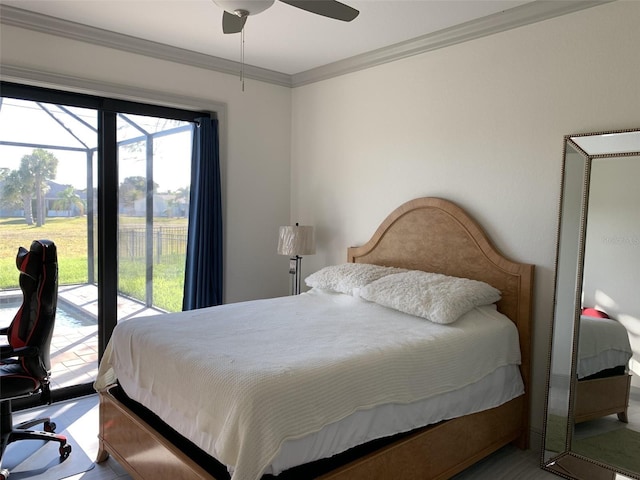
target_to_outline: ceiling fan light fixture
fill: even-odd
[[[238,16],[243,16],[242,13],[244,13],[244,16],[253,15],[260,13],[272,6],[276,0],[213,0],[213,2],[221,8],[228,12]]]
[[[224,10],[222,18],[222,26],[224,34],[241,34],[241,67],[240,78],[244,89],[244,27],[248,17],[259,13],[271,7],[275,2],[275,0],[212,0],[216,5]],[[281,2],[311,13],[338,20],[349,22],[358,17],[359,11],[336,0],[280,0]]]

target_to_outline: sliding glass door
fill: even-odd
[[[192,123],[164,118],[148,116],[117,114],[118,171],[118,289],[121,300],[118,304],[118,320],[142,313],[154,313],[158,311],[180,311],[182,306],[190,189]]]
[[[58,253],[59,284],[56,323],[51,347],[52,389],[58,390],[92,382],[96,375],[98,362],[97,319],[97,292],[94,262],[95,169],[97,162],[97,110],[42,101],[3,97],[0,112],[0,266],[0,326],[8,326],[23,301],[15,260],[19,246],[29,249],[33,240],[48,239],[55,243]]]
[[[188,219],[193,119],[204,114],[174,109],[2,83],[2,97],[0,105],[0,297],[0,327],[9,324],[21,301],[15,258],[19,246],[28,247],[34,239],[46,238],[54,241],[58,249],[59,273],[58,311],[51,352],[53,394],[59,398],[90,391],[101,355],[116,323],[132,317],[180,310],[182,303]]]

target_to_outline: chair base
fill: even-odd
[[[67,458],[71,452],[71,445],[68,444],[65,436],[55,433],[56,426],[49,417],[44,417],[23,422],[13,427],[12,418],[11,404],[10,400],[5,400],[0,403],[0,431],[2,432],[0,443],[0,480],[7,480],[9,476],[9,471],[1,467],[5,451],[8,445],[16,441],[27,440],[55,441],[59,443],[59,452],[61,460]],[[44,431],[38,431],[30,430],[30,428],[39,424],[43,424]]]

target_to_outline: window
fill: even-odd
[[[29,247],[32,240],[42,238],[53,240],[58,248],[59,276],[59,299],[52,353],[54,389],[90,388],[96,373],[98,360],[117,321],[139,314],[181,310],[188,222],[192,132],[195,118],[208,114],[3,83],[0,110],[0,231],[3,241],[0,250],[0,326],[10,322],[21,301],[15,258],[18,246]]]

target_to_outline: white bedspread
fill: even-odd
[[[451,325],[440,325],[346,295],[313,290],[302,295],[234,304],[180,313],[133,319],[118,324],[101,363],[96,388],[103,389],[117,377],[129,396],[156,413],[168,424],[233,470],[232,480],[257,480],[276,455],[283,440],[302,437],[359,410],[390,403],[404,404],[464,387],[481,379],[501,366],[520,363],[516,326],[490,306],[476,308]]]
[[[626,328],[614,319],[596,318],[582,315],[580,323],[578,357],[579,357],[577,374],[579,379],[607,369],[622,365],[626,366],[633,354]]]

